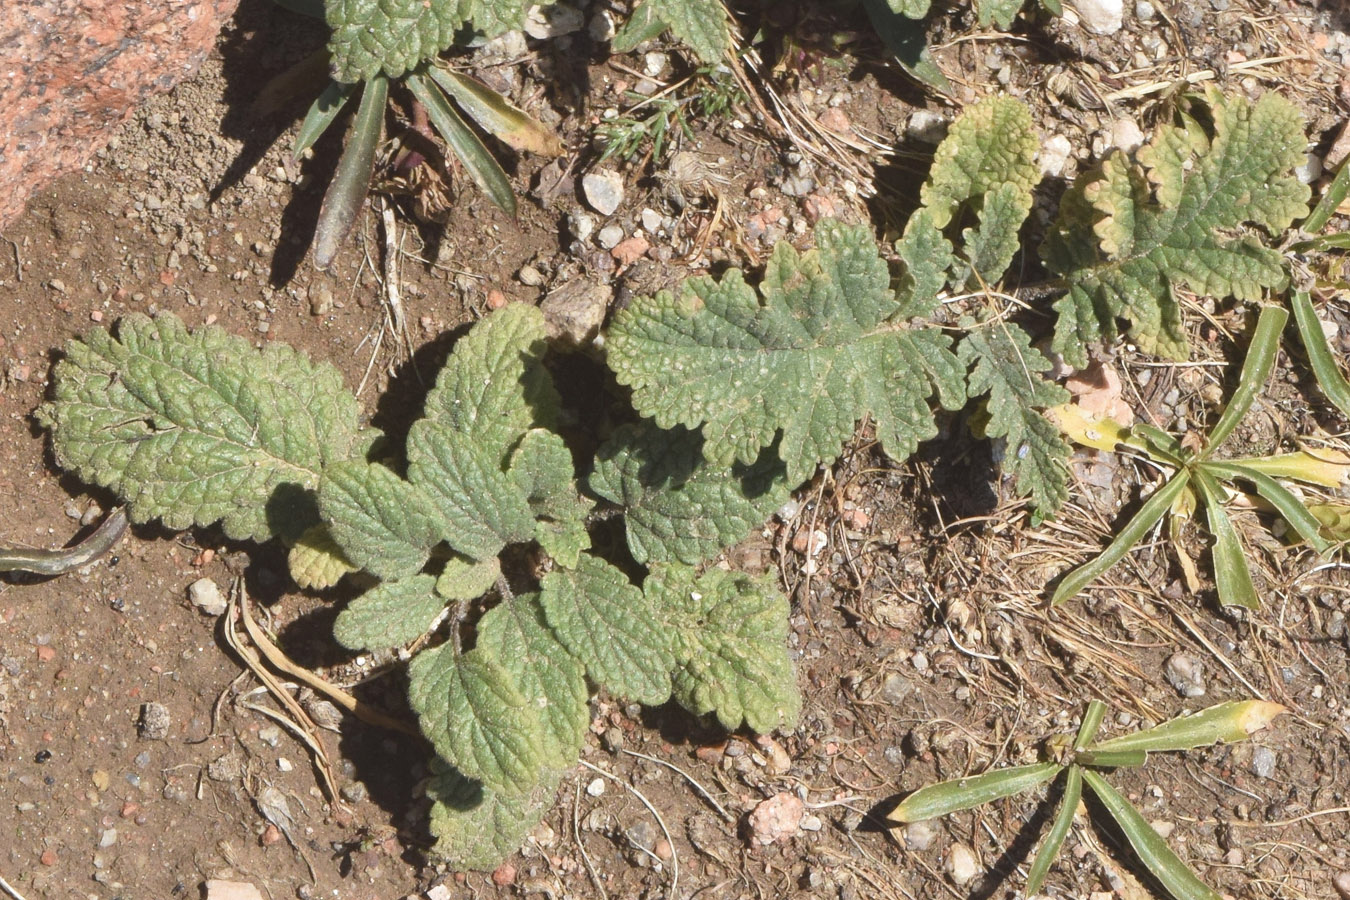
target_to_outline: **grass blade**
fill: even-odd
[[[405,77],[405,83],[414,96],[426,109],[432,125],[463,164],[472,179],[497,206],[512,215],[516,213],[516,199],[506,174],[488,149],[452,106],[444,93],[420,72],[412,72]]]
[[[315,100],[308,110],[297,135],[292,150],[292,157],[297,160],[319,139],[341,112],[357,86],[356,84],[345,84],[330,80],[326,87]]]
[[[1288,312],[1281,307],[1267,306],[1262,308],[1252,340],[1249,345],[1237,388],[1220,418],[1208,436],[1204,456],[1211,454],[1225,441],[1248,411],[1258,395],[1265,387],[1278,352],[1280,334],[1288,318]]]
[[[1171,479],[1148,498],[1135,515],[1104,551],[1092,560],[1073,570],[1060,583],[1051,598],[1051,606],[1058,605],[1074,596],[1125,556],[1163,516],[1190,480],[1190,472],[1184,469],[1177,472]]]
[[[1100,768],[1132,768],[1144,765],[1147,760],[1147,752],[1142,750],[1110,750],[1104,751],[1093,749],[1087,749],[1076,754],[1075,760],[1079,765]]]
[[[1269,475],[1252,468],[1232,463],[1204,463],[1201,468],[1217,476],[1245,480],[1254,486],[1258,494],[1270,503],[1303,540],[1316,549],[1319,554],[1327,552],[1332,545],[1321,533],[1321,524],[1297,496]]]
[[[1310,295],[1303,291],[1297,291],[1292,294],[1291,303],[1299,334],[1308,356],[1317,382],[1322,391],[1343,415],[1350,416],[1350,384],[1341,372],[1314,310]],[[1342,173],[1350,170],[1350,164],[1342,168]]]
[[[1090,701],[1074,740],[1072,747],[1074,751],[1082,750],[1092,741],[1099,729],[1107,708],[1104,702],[1095,699]]]
[[[1266,727],[1273,718],[1286,711],[1284,706],[1266,701],[1250,700],[1221,703],[1190,715],[1178,717],[1151,728],[1103,741],[1091,747],[1091,751],[1132,751],[1161,752],[1186,750],[1210,746],[1216,743],[1231,743],[1245,739],[1253,733]]]
[[[382,136],[388,81],[381,74],[366,82],[359,107],[351,127],[347,143],[332,181],[325,195],[316,228],[314,256],[315,265],[322,270],[329,267],[354,224],[367,195],[372,177],[375,153]]]
[[[1299,227],[1307,234],[1316,234],[1321,231],[1350,192],[1350,165],[1343,162],[1340,169],[1312,212]]]
[[[1098,774],[1089,770],[1083,770],[1083,778],[1125,835],[1138,857],[1175,900],[1220,900],[1220,895],[1207,886],[1176,856],[1153,828],[1129,802]]]
[[[1023,895],[1029,898],[1037,893],[1067,836],[1080,803],[1082,791],[1082,771],[1077,765],[1070,765],[1067,769],[1066,779],[1060,804],[1054,823],[1038,850],[1028,874],[1027,882]]]
[[[1185,455],[1185,450],[1177,439],[1172,435],[1155,426],[1140,421],[1131,427],[1132,434],[1137,435],[1149,454],[1157,459],[1179,466]]]
[[[890,821],[900,823],[920,821],[963,810],[1031,789],[1050,780],[1064,767],[1057,763],[1042,763],[996,770],[977,776],[952,780],[924,787],[911,794],[887,816]]]
[[[447,93],[485,130],[500,139],[513,149],[553,157],[561,155],[565,150],[559,137],[541,123],[510,103],[500,94],[472,78],[434,66],[427,70],[432,79]]]
[[[1350,457],[1338,451],[1320,448],[1315,452],[1301,451],[1264,457],[1235,458],[1222,460],[1224,465],[1241,466],[1277,478],[1285,478],[1334,489],[1350,484]]]
[[[1252,610],[1259,609],[1260,603],[1238,532],[1223,507],[1224,494],[1221,485],[1206,469],[1197,468],[1195,472],[1196,483],[1206,512],[1209,530],[1215,542],[1211,548],[1214,574],[1219,600],[1223,606],[1239,606]]]

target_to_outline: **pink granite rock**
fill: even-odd
[[[194,74],[239,0],[0,0],[0,229],[18,216],[29,196],[60,175],[80,167],[104,145],[117,125],[142,101]]]

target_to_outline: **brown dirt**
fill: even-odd
[[[279,550],[229,544],[211,530],[174,534],[144,526],[87,573],[43,581],[0,580],[0,876],[26,897],[194,897],[208,877],[253,881],[271,897],[397,898],[443,882],[453,896],[648,897],[1007,897],[1018,888],[1043,817],[1032,802],[1004,802],[937,822],[930,839],[878,827],[889,798],[930,781],[1031,759],[1044,736],[1071,728],[1088,698],[1107,699],[1112,733],[1222,700],[1261,695],[1293,710],[1253,742],[1160,759],[1113,777],[1208,882],[1234,897],[1335,897],[1334,875],[1349,868],[1350,688],[1345,623],[1350,587],[1345,571],[1265,539],[1253,554],[1267,608],[1246,620],[1218,614],[1211,589],[1188,594],[1162,535],[1084,597],[1050,613],[1043,585],[1102,545],[1151,472],[1124,460],[1077,490],[1059,521],[1032,528],[1018,503],[1005,502],[987,450],[956,420],[913,462],[888,464],[862,434],[839,465],[799,491],[800,509],[731,553],[738,566],[778,569],[794,601],[792,645],[807,702],[799,728],[765,748],[706,727],[672,708],[644,710],[599,697],[584,761],[618,775],[623,787],[576,768],[532,841],[496,875],[448,872],[425,861],[424,807],[413,797],[426,747],[347,718],[327,739],[346,793],[341,804],[326,801],[304,747],[243,703],[261,702],[209,619],[187,603],[186,585],[205,576],[225,587],[242,572],[294,658],[389,704],[398,691],[374,660],[340,655],[325,638],[333,603],[294,589]],[[31,414],[44,395],[50,361],[64,341],[131,311],[168,311],[263,341],[284,340],[339,366],[370,412],[395,418],[416,407],[441,336],[481,315],[495,290],[524,303],[577,280],[615,287],[615,302],[723,264],[754,266],[780,236],[799,239],[822,210],[892,228],[921,180],[928,149],[905,130],[920,93],[881,63],[879,50],[855,20],[841,57],[827,53],[836,24],[827,14],[782,15],[798,40],[775,66],[776,37],[765,49],[764,81],[804,120],[850,125],[856,150],[818,135],[796,145],[752,103],[725,119],[695,120],[682,157],[627,171],[627,201],[612,220],[634,235],[645,208],[675,220],[627,270],[595,243],[571,240],[568,217],[584,210],[573,183],[594,161],[588,130],[640,80],[644,57],[609,59],[580,36],[484,74],[511,78],[515,100],[559,129],[571,149],[559,168],[523,159],[514,174],[523,202],[515,220],[455,183],[448,228],[399,221],[401,292],[417,357],[385,328],[380,217],[368,214],[331,274],[316,273],[302,256],[335,143],[329,139],[301,174],[284,167],[275,124],[251,110],[260,86],[321,43],[322,36],[264,2],[246,2],[200,77],[147,106],[96,163],[34,201],[0,248],[0,543],[44,547],[66,542],[91,510],[114,502],[56,471]],[[1280,89],[1304,108],[1317,142],[1346,117],[1344,20],[1297,5],[1216,1],[1103,40],[1062,21],[1001,36],[977,31],[965,11],[937,17],[938,58],[967,100],[1005,89],[1030,101],[1043,132],[1072,142],[1065,179],[1098,152],[1115,119],[1162,116],[1164,90],[1137,88],[1215,66],[1226,89]],[[1122,350],[1119,360],[1135,410],[1170,428],[1208,416],[1205,385],[1226,379],[1241,317],[1220,309],[1195,328],[1196,363],[1163,367]],[[1262,452],[1303,439],[1335,445],[1346,424],[1317,397],[1297,359],[1282,358],[1281,375],[1242,439]],[[1144,876],[1114,836],[1079,826],[1047,886],[1058,897],[1138,897]],[[752,850],[742,835],[748,811],[781,790],[805,799],[809,826],[783,845]],[[1206,697],[1187,701],[1163,678],[1164,661],[1179,651],[1202,666]],[[295,843],[268,831],[257,800],[270,786],[288,799]],[[958,843],[973,851],[983,876],[957,887],[946,868]],[[167,708],[168,736],[148,740],[137,724],[147,703]],[[818,529],[828,545],[809,565],[792,538]],[[680,875],[647,851],[669,828]],[[666,763],[681,768],[731,816],[729,822]],[[1265,531],[1253,515],[1238,520],[1254,541]],[[1298,56],[1245,70],[1240,60]],[[525,265],[541,273],[543,285],[522,283]],[[1343,306],[1327,309],[1349,335]]]

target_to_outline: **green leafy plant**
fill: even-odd
[[[1048,761],[992,771],[920,788],[904,799],[887,817],[894,823],[903,824],[935,818],[1036,789],[1063,775],[1058,811],[1030,867],[1024,896],[1036,895],[1074,824],[1085,784],[1123,834],[1141,862],[1175,900],[1219,900],[1219,894],[1206,886],[1163,840],[1144,817],[1102,774],[1103,770],[1146,765],[1149,753],[1182,751],[1246,739],[1284,711],[1284,706],[1263,701],[1227,702],[1135,733],[1094,742],[1106,710],[1105,703],[1095,700],[1088,705],[1076,734],[1058,735],[1046,743]]]
[[[648,97],[631,91],[626,98],[633,105],[619,115],[605,120],[598,126],[596,134],[603,148],[601,161],[615,157],[630,160],[646,145],[650,144],[650,159],[660,161],[667,149],[681,137],[692,139],[689,115],[706,119],[727,116],[734,106],[744,100],[743,92],[730,74],[718,67],[704,66],[680,83],[678,92],[671,91]]]
[[[1197,449],[1183,445],[1178,439],[1154,427],[1142,424],[1126,429],[1113,422],[1087,420],[1070,407],[1055,411],[1064,430],[1077,442],[1107,450],[1129,448],[1172,472],[1150,496],[1100,555],[1066,575],[1051,597],[1054,605],[1071,598],[1120,560],[1171,511],[1175,544],[1180,522],[1202,506],[1213,542],[1213,569],[1220,603],[1256,609],[1260,604],[1238,531],[1224,508],[1233,482],[1247,483],[1298,535],[1320,553],[1331,548],[1321,523],[1304,502],[1278,479],[1289,479],[1327,487],[1341,486],[1350,470],[1344,465],[1303,451],[1266,457],[1221,459],[1215,455],[1249,411],[1268,380],[1278,352],[1280,334],[1289,316],[1281,307],[1263,307],[1236,388],[1215,425]]]
[[[308,109],[292,148],[297,160],[329,129],[347,106],[356,105],[339,163],[324,198],[315,234],[314,257],[316,266],[327,269],[351,229],[370,190],[384,130],[391,88],[404,88],[408,92],[412,131],[429,140],[434,130],[476,184],[499,208],[514,214],[517,202],[505,172],[469,122],[516,150],[555,157],[563,151],[558,137],[484,84],[440,64],[438,57],[451,46],[462,27],[488,38],[522,25],[530,4],[520,0],[467,0],[453,3],[416,0],[331,0],[325,3],[286,4],[325,18],[333,31],[326,51],[333,78]],[[392,165],[396,175],[404,175],[427,163],[422,153],[406,143]]]
[[[678,39],[689,47],[704,64],[717,65],[732,48],[732,36],[727,19],[727,12],[721,0],[644,0],[634,10],[628,21],[615,35],[611,42],[611,49],[618,53],[625,53],[668,30]]]
[[[441,763],[429,788],[439,852],[464,865],[493,865],[541,815],[562,772],[575,762],[588,722],[592,686],[651,705],[673,699],[699,716],[712,715],[726,727],[769,731],[794,724],[801,703],[786,649],[788,603],[770,579],[697,567],[743,536],[787,497],[781,465],[769,458],[748,467],[709,467],[696,433],[661,433],[649,422],[624,426],[601,448],[588,489],[578,485],[571,451],[556,429],[562,402],[543,364],[545,324],[538,308],[511,305],[482,321],[456,344],[400,454],[376,431],[358,426],[358,406],[334,369],[274,343],[259,350],[213,326],[191,333],[173,316],[125,318],[115,336],[101,329],[70,345],[55,370],[53,399],[39,411],[61,465],[124,496],[132,522],[159,518],[171,529],[219,523],[233,539],[279,538],[291,545],[291,571],[301,585],[320,589],[359,569],[378,580],[337,615],[334,635],[350,649],[424,645],[409,662],[410,702]],[[594,497],[632,512],[628,533],[633,558],[647,566],[640,583],[591,548],[588,528]],[[542,578],[511,547],[533,545],[544,561]]]

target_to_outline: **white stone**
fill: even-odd
[[[1114,34],[1122,29],[1123,23],[1123,0],[1079,0],[1077,8],[1081,24],[1090,33],[1105,36]]]
[[[616,172],[603,170],[586,174],[583,178],[582,187],[587,203],[595,210],[603,215],[611,215],[619,208],[624,198],[624,185],[622,177]]]
[[[959,887],[963,886],[971,882],[979,874],[979,865],[974,853],[969,847],[961,843],[957,843],[952,846],[947,859],[946,869],[953,882]]]
[[[927,110],[919,110],[911,115],[906,127],[906,132],[909,137],[917,141],[928,144],[937,144],[945,137],[948,127],[948,123],[944,116],[938,112]]]
[[[1304,162],[1295,168],[1294,172],[1299,181],[1304,184],[1311,184],[1319,178],[1323,170],[1322,160],[1314,154],[1306,153]]]
[[[226,611],[227,603],[220,590],[214,581],[208,578],[201,578],[189,585],[188,590],[188,596],[191,603],[203,614],[213,616],[220,616]]]
[[[1042,144],[1038,157],[1040,168],[1043,175],[1051,177],[1057,177],[1063,174],[1066,165],[1073,152],[1072,146],[1068,139],[1062,135],[1053,135]]]
[[[588,784],[586,791],[589,796],[596,797],[603,795],[605,791],[605,782],[603,778],[596,778]]]
[[[939,831],[935,824],[932,820],[923,820],[910,823],[905,826],[903,837],[906,848],[912,851],[922,852],[931,848],[939,835]]]
[[[579,31],[585,26],[584,15],[574,7],[562,4],[547,7],[535,6],[530,9],[523,29],[529,37],[540,40],[559,37]]]
[[[611,250],[624,240],[624,230],[621,226],[614,224],[601,229],[598,235],[598,241],[601,247],[607,250]]]
[[[1110,132],[1110,140],[1111,146],[1127,152],[1133,151],[1143,144],[1145,140],[1145,136],[1133,118],[1125,117],[1115,120],[1112,124]]]

